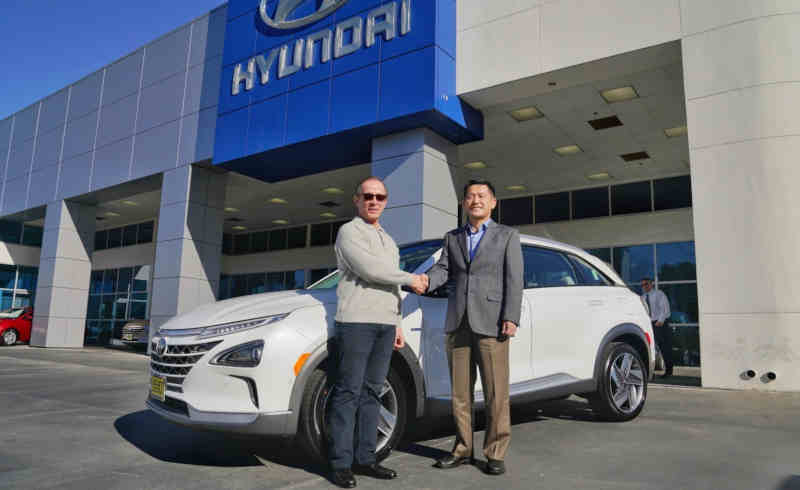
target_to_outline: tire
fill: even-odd
[[[298,424],[297,438],[299,443],[308,454],[321,464],[327,464],[327,438],[325,425],[325,415],[330,388],[327,382],[327,373],[322,369],[316,369],[309,378],[303,396]],[[385,459],[402,438],[405,432],[409,410],[407,387],[396,370],[391,366],[381,399],[382,414],[386,413],[384,409],[395,416],[394,428],[390,428],[385,422],[391,419],[379,415],[379,428],[376,454],[378,462]]]
[[[17,332],[14,328],[9,328],[3,332],[0,336],[0,345],[15,345],[19,337]]]
[[[602,364],[603,368],[598,383],[598,390],[590,395],[588,399],[593,410],[598,417],[603,420],[620,422],[631,420],[638,416],[645,404],[647,393],[647,369],[638,352],[630,345],[623,343],[610,343],[603,351]]]

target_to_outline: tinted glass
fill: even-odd
[[[130,225],[123,228],[123,232],[122,245],[127,246],[135,245],[137,242],[137,235],[138,225]]]
[[[302,248],[306,246],[306,229],[305,225],[300,227],[295,227],[288,230],[288,248]]]
[[[106,230],[102,230],[104,231],[99,231],[95,233],[95,243],[94,250],[105,250],[107,247],[107,240],[108,234]]]
[[[102,270],[95,270],[91,272],[90,289],[90,293],[98,293],[102,292],[103,272]]]
[[[323,278],[330,273],[331,269],[327,268],[321,269],[313,269],[310,271],[309,284],[313,284]],[[337,280],[336,283],[329,287],[335,287],[338,282]]]
[[[23,230],[23,234],[22,243],[25,245],[41,247],[42,244],[43,228],[35,226],[31,226],[25,225]]]
[[[572,192],[573,219],[577,219],[609,216],[608,187],[601,187],[597,188],[587,189]]]
[[[581,279],[581,284],[597,286],[603,286],[613,284],[604,275],[590,264],[578,257],[574,256],[570,256],[570,258]]]
[[[8,265],[0,265],[0,288],[13,289],[15,281],[16,275],[16,267]]]
[[[116,228],[108,230],[108,244],[107,246],[109,249],[113,248],[120,247],[122,243],[122,228]]]
[[[230,289],[231,277],[227,275],[221,275],[220,280],[218,296],[218,299],[221,300],[230,298]]]
[[[505,199],[501,201],[501,223],[506,225],[513,226],[524,225],[533,223],[533,197],[519,197],[521,198]]]
[[[586,251],[590,254],[601,259],[607,264],[611,264],[611,248],[598,248],[596,249],[587,249]]]
[[[284,290],[285,276],[284,272],[271,272],[267,274],[267,291],[279,291]]]
[[[223,233],[222,253],[226,255],[232,255],[233,251],[233,235],[226,233],[224,235]]]
[[[17,288],[20,289],[25,289],[32,292],[35,291],[37,282],[38,274],[38,268],[34,267],[20,267],[18,275]],[[79,286],[84,287],[84,284]]]
[[[246,233],[242,234],[234,235],[234,254],[238,255],[250,253],[251,249],[250,245],[251,243],[251,235]]]
[[[653,181],[654,191],[655,210],[661,210],[688,207],[692,207],[691,184],[689,175],[657,180]]]
[[[612,214],[616,215],[651,211],[650,181],[625,184],[615,185],[611,187],[612,199]]]
[[[138,224],[138,230],[137,243],[149,243],[153,241],[154,231],[154,221],[143,223]]]
[[[540,195],[535,197],[535,214],[537,223],[568,220],[570,216],[569,205],[569,192]]]
[[[109,269],[104,271],[102,293],[111,293],[116,291],[117,279],[117,269]]]
[[[145,265],[143,266],[138,266],[133,268],[133,274],[132,291],[147,291],[150,279],[150,275],[151,265]]]
[[[264,252],[268,250],[268,242],[269,232],[265,231],[261,231],[252,234],[252,241],[251,248],[253,253]]]
[[[287,229],[281,229],[279,230],[274,230],[270,231],[269,238],[269,250],[282,250],[286,249],[287,245]]]
[[[338,232],[342,225],[343,225],[349,221],[341,221],[333,223],[332,224],[332,239],[335,244],[336,239],[338,235]]]
[[[125,319],[127,312],[128,294],[115,294],[114,304],[113,319]]]
[[[659,289],[665,293],[669,300],[671,315],[669,321],[674,324],[691,324],[698,323],[699,316],[698,309],[697,288],[696,283],[690,283],[686,284],[659,284]]]
[[[673,329],[673,333],[672,337],[673,343],[673,359],[676,365],[689,366],[700,366],[699,328],[695,326],[682,326]]]
[[[301,289],[305,287],[305,270],[298,270],[296,271],[290,271],[286,273],[286,289],[292,290],[297,289]]]
[[[261,293],[266,291],[265,284],[265,275],[262,273],[255,274],[251,274],[247,275],[247,294],[254,294]]]
[[[578,281],[573,268],[565,256],[557,252],[536,247],[523,246],[524,274],[524,288],[553,287],[577,285]]]
[[[118,271],[118,287],[117,291],[124,292],[128,292],[131,285],[133,274],[133,268],[128,267],[124,268],[120,268]]]
[[[95,319],[100,318],[101,295],[91,294],[89,298],[87,310],[87,318],[91,319]]]
[[[658,244],[656,246],[656,250],[658,277],[658,281],[673,281],[696,280],[695,246],[693,241],[681,242]]]
[[[247,294],[247,285],[246,276],[242,275],[238,275],[236,276],[232,276],[231,295],[232,297],[236,297],[243,296]]]
[[[639,245],[641,246],[619,247],[613,248],[614,268],[626,283],[637,283],[644,277],[654,278],[654,270],[653,249],[652,245]]]
[[[331,244],[332,228],[330,223],[323,223],[319,224],[311,225],[310,236],[310,246],[322,246]]]
[[[22,232],[22,223],[4,220],[0,220],[0,241],[11,243],[20,243]]]
[[[6,310],[12,307],[13,297],[13,291],[2,291],[0,294],[0,310]]]
[[[105,294],[101,296],[101,303],[99,317],[101,319],[111,319],[113,316],[114,303],[116,296],[112,294]]]
[[[147,300],[142,301],[136,300],[131,300],[128,307],[128,318],[133,319],[146,319]]]
[[[495,221],[495,222],[499,222],[499,214],[500,216],[499,210],[500,210],[499,206],[496,206],[492,211],[491,215],[491,219]]]

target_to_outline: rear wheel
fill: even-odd
[[[331,391],[327,381],[327,373],[322,369],[317,369],[311,375],[305,388],[301,407],[297,437],[305,450],[320,463],[327,463],[327,432],[325,416]],[[376,451],[378,461],[383,460],[400,441],[405,431],[408,413],[407,388],[395,368],[391,368],[379,396],[381,404],[377,429],[378,433]]]
[[[588,398],[594,412],[602,419],[612,421],[625,421],[630,420],[638,416],[645,404],[647,392],[647,370],[638,352],[630,345],[623,343],[611,343],[603,351],[603,369],[598,384],[598,391],[591,394]]]
[[[17,332],[12,328],[8,328],[10,329],[5,330],[0,337],[0,344],[5,345],[13,345],[17,342],[18,338]]]

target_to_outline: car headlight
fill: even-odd
[[[216,356],[210,364],[238,367],[254,367],[259,364],[263,353],[264,344],[264,340],[257,340],[233,347],[224,351]]]
[[[202,338],[226,335],[252,329],[257,328],[281,321],[287,317],[289,313],[274,315],[251,320],[244,321],[206,327],[198,334]]]

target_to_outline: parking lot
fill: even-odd
[[[582,399],[574,398],[515,409],[513,416],[512,446],[507,461],[509,472],[501,477],[488,477],[472,466],[446,471],[431,468],[432,462],[452,446],[452,428],[445,419],[416,425],[408,442],[390,456],[386,464],[400,472],[400,478],[387,483],[360,477],[359,488],[433,488],[464,489],[490,488],[693,489],[800,489],[800,394],[740,392],[652,385],[646,409],[637,420],[622,424],[596,422]],[[99,488],[120,489],[159,488],[234,489],[257,488],[332,488],[324,477],[324,469],[310,463],[291,444],[189,430],[163,421],[143,407],[147,386],[147,360],[142,354],[104,349],[49,350],[19,346],[0,349],[0,488]]]

